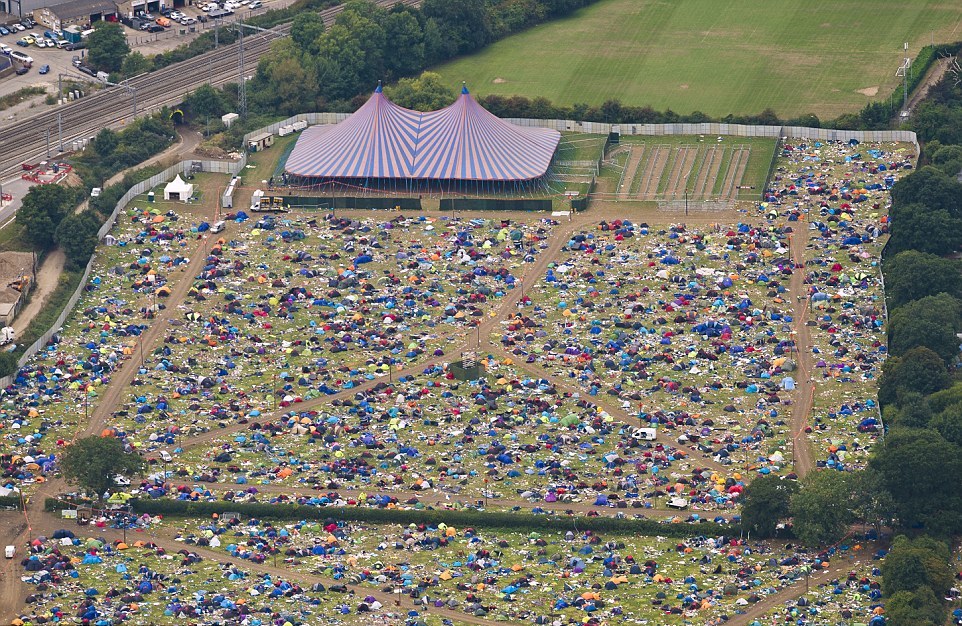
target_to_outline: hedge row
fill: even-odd
[[[317,520],[333,519],[384,524],[421,524],[436,525],[442,522],[457,527],[501,528],[547,531],[587,530],[625,534],[678,537],[687,537],[703,535],[730,535],[739,533],[740,525],[710,522],[665,524],[655,520],[606,517],[539,515],[529,513],[431,509],[408,510],[350,507],[318,507],[290,504],[211,502],[191,502],[158,499],[154,500],[130,500],[134,512],[175,517],[206,517],[227,512],[236,512],[247,518],[286,520],[312,519]]]
[[[5,509],[9,508],[13,508],[19,510],[21,509],[21,499],[19,495],[16,496],[10,495],[6,496],[0,496],[0,508]]]

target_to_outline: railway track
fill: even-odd
[[[217,86],[236,81],[240,73],[238,43],[232,43],[173,65],[129,79],[121,86],[112,86],[79,100],[72,101],[0,129],[0,145],[4,148],[0,156],[0,179],[19,171],[21,163],[46,158],[47,154],[54,156],[59,152],[61,139],[66,150],[74,140],[92,137],[102,128],[121,126],[131,119],[166,105],[178,104],[196,87],[207,83]],[[269,30],[245,35],[243,76],[252,76],[261,57],[269,51],[272,42],[289,35],[291,24],[283,24]],[[343,4],[320,11],[326,25],[330,25],[343,9]],[[377,0],[377,4],[386,7],[394,5],[397,0]],[[421,0],[401,0],[406,6],[418,6]]]

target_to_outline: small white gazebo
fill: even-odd
[[[186,201],[193,195],[193,185],[184,181],[179,174],[172,181],[165,186],[164,195],[164,200]]]

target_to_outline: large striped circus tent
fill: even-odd
[[[441,110],[423,113],[397,106],[384,95],[379,84],[373,95],[353,114],[339,124],[307,128],[298,140],[285,165],[287,175],[317,181],[341,181],[368,186],[403,187],[406,181],[414,185],[450,182],[508,184],[535,181],[545,176],[560,140],[560,133],[552,129],[516,126],[498,118],[479,105],[465,88],[454,103]]]

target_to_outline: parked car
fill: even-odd
[[[50,66],[47,64],[43,64],[39,69],[39,74],[43,75],[48,74],[50,70]]]
[[[260,0],[253,0],[248,6],[248,8],[252,10],[260,8],[264,5],[263,4]]]
[[[72,59],[72,64],[74,67],[78,67],[82,64],[82,60],[80,56],[73,56]]]
[[[82,64],[76,67],[79,71],[89,75],[96,78],[97,72],[88,66]]]
[[[150,24],[146,30],[149,33],[153,33],[162,32],[165,30],[164,27],[157,24]]]
[[[25,65],[30,66],[33,62],[33,58],[27,54],[23,52],[18,50],[11,51],[10,57],[15,60]]]
[[[5,44],[0,44],[0,53],[1,53],[8,56],[11,54],[12,49],[8,46]]]
[[[83,49],[87,46],[82,42],[77,42],[75,43],[68,43],[64,46],[64,50],[69,51],[74,51]]]
[[[3,36],[10,34],[11,31],[6,28],[7,27],[1,26],[0,27],[0,35],[5,35]]]
[[[29,72],[29,66],[22,66],[18,68],[15,70],[16,75],[23,75]]]

